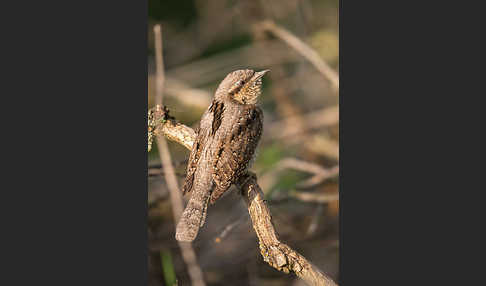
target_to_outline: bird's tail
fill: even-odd
[[[207,210],[207,208],[211,192],[207,190],[198,190],[200,191],[193,190],[192,195],[181,217],[176,228],[176,233],[175,238],[179,241],[191,242],[195,239],[198,233],[200,227],[202,227],[205,221]]]

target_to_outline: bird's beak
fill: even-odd
[[[254,81],[255,81],[263,77],[266,73],[270,71],[271,70],[266,69],[268,70],[259,71],[261,72],[256,72],[253,76],[251,80]]]

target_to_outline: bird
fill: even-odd
[[[232,71],[225,77],[216,90],[214,97],[210,105],[202,115],[199,126],[196,130],[196,138],[191,150],[187,167],[187,172],[183,186],[183,195],[191,193],[190,199],[177,224],[175,238],[179,241],[191,242],[196,238],[199,230],[204,224],[209,203],[213,204],[242,176],[246,173],[254,159],[255,154],[263,129],[263,112],[257,104],[257,98],[261,95],[262,77],[270,70],[264,70],[259,72],[249,69]]]

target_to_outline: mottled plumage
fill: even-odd
[[[180,241],[194,241],[200,227],[204,224],[208,202],[214,203],[240,176],[246,172],[253,157],[262,132],[263,122],[263,114],[261,110],[256,104],[257,99],[261,92],[261,77],[268,71],[256,72],[249,70],[240,70],[229,73],[219,86],[211,104],[202,117],[197,131],[197,136],[190,154],[186,177],[183,187],[184,194],[191,192],[191,197],[176,228],[176,239]]]

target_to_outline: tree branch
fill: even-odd
[[[280,271],[287,273],[293,272],[302,279],[309,285],[313,285],[336,286],[337,284],[330,278],[313,265],[304,257],[284,243],[280,242],[271,220],[271,214],[265,202],[263,193],[257,182],[256,175],[251,172],[239,179],[240,180],[238,184],[242,192],[243,197],[247,205],[254,229],[258,237],[260,250],[265,262]],[[169,139],[184,145],[186,148],[191,149],[195,137],[195,133],[191,128],[177,122],[169,116],[168,109],[157,106],[149,111],[149,138],[157,136],[165,136]]]
[[[264,195],[258,184],[254,174],[249,174],[247,180],[241,187],[243,196],[248,206],[249,213],[253,223],[254,228],[259,240],[260,252],[266,263],[278,270],[286,273],[293,272],[310,285],[337,285],[333,280],[324,274],[301,255],[287,245],[280,242],[271,220],[271,214],[264,200]]]
[[[153,138],[156,136],[163,136],[182,145],[191,151],[195,135],[195,133],[193,129],[185,125],[178,123],[174,118],[169,115],[169,111],[165,108],[167,107],[162,108],[159,104],[157,106],[149,110],[148,115],[148,134],[149,142],[148,144],[150,152]]]

